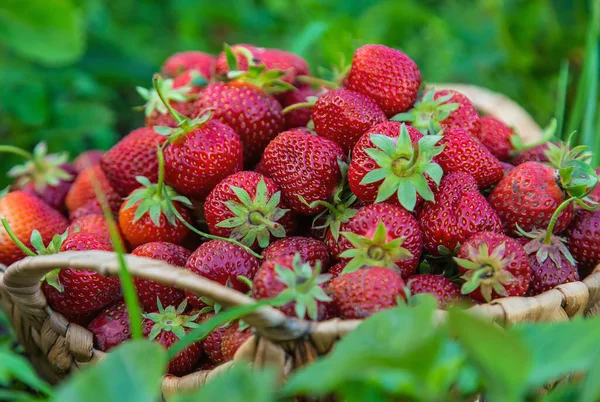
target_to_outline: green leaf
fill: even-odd
[[[49,385],[39,377],[29,362],[26,358],[13,352],[10,350],[0,350],[0,387],[8,387],[13,379],[27,385],[31,388],[37,390],[43,394],[48,396],[52,395],[53,391]]]
[[[155,343],[145,340],[127,342],[111,351],[102,361],[72,377],[69,381],[63,383],[56,393],[53,401],[60,402],[104,402],[157,401],[161,393],[161,381],[167,367],[167,353],[163,347]]]

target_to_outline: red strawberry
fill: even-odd
[[[341,146],[346,155],[351,150],[362,134],[372,127],[387,120],[386,116],[373,99],[361,93],[345,89],[337,89],[328,92],[318,98],[312,111],[312,117],[314,124],[314,128],[318,135],[333,141]]]
[[[159,284],[151,280],[136,278],[134,280],[138,296],[145,311],[149,312],[158,310],[157,299],[161,302],[163,306],[178,306],[185,298],[184,292],[176,288]],[[168,264],[180,267],[184,267],[190,255],[190,251],[183,247],[178,245],[166,242],[151,242],[137,247],[130,254],[167,262]]]
[[[391,204],[400,205],[410,211],[414,210],[424,198],[431,201],[434,196],[429,186],[438,184],[443,174],[442,169],[432,160],[443,150],[435,144],[440,140],[439,136],[423,136],[417,129],[402,123],[388,121],[375,126],[370,129],[359,139],[354,148],[348,174],[348,180],[351,190],[361,200],[366,203],[380,202],[384,201]]]
[[[345,156],[341,147],[332,141],[297,130],[291,130],[280,133],[266,148],[263,157],[266,170],[268,174],[279,186],[282,192],[282,197],[286,204],[294,211],[304,215],[311,215],[323,210],[323,206],[310,207],[306,205],[318,201],[328,201],[332,198],[341,179],[340,165],[337,160],[345,160]]]
[[[61,313],[65,319],[69,322],[69,325],[75,324],[83,327],[87,327],[92,320],[98,315],[97,311],[89,313],[81,314],[75,314]]]
[[[596,185],[596,186],[588,196],[592,200],[600,203],[600,185]],[[600,167],[598,168],[596,168],[595,173],[599,180],[600,180]]]
[[[500,233],[504,232],[502,222],[494,210],[480,193],[473,177],[463,172],[454,172],[444,177],[438,189],[435,193],[435,201],[425,202],[418,214],[418,218],[423,234],[424,248],[431,254],[436,255],[445,254],[444,251],[453,252],[457,246],[476,233],[486,231]]]
[[[74,233],[78,230],[81,232],[90,233],[94,234],[99,237],[104,241],[109,244],[111,244],[111,239],[109,227],[108,223],[106,219],[103,215],[86,215],[72,221],[68,228],[69,233]]]
[[[187,260],[185,267],[195,273],[206,278],[244,293],[249,292],[249,287],[246,280],[239,278],[242,277],[252,280],[259,266],[259,260],[241,247],[233,243],[222,240],[210,240],[196,249]],[[185,293],[191,305],[200,308],[205,307],[208,303],[206,298],[200,298],[189,292]]]
[[[461,171],[469,174],[474,177],[478,184],[480,189],[484,189],[496,184],[502,179],[504,172],[499,160],[476,138],[465,131],[457,129],[450,129],[444,132],[441,140],[437,145],[443,145],[444,149],[435,159],[446,174],[453,172]]]
[[[283,237],[292,233],[296,226],[293,214],[280,199],[279,186],[271,179],[267,178],[256,172],[242,171],[229,176],[214,187],[206,199],[204,206],[204,214],[210,233],[222,237],[229,237],[241,241],[245,246],[265,248],[274,239]]]
[[[287,74],[285,78],[291,83],[291,76],[310,75],[310,69],[307,61],[300,56],[293,53],[282,50],[281,49],[267,48],[260,57],[264,63],[269,69],[273,69],[285,71],[292,70],[292,72]]]
[[[425,93],[422,99],[415,104],[413,108],[408,112],[394,116],[391,120],[405,121],[422,131],[423,133],[427,133],[432,129],[437,133],[441,130],[447,131],[457,129],[465,131],[475,137],[479,137],[481,133],[481,124],[480,117],[471,101],[462,93],[452,90],[437,90],[429,89]]]
[[[93,321],[89,323],[87,327],[94,337],[94,346],[100,350],[106,352],[131,338],[130,322],[125,303],[120,301],[115,304],[103,310]]]
[[[351,272],[363,266],[379,266],[398,269],[404,278],[412,275],[417,269],[423,245],[423,237],[417,221],[414,216],[401,207],[383,203],[364,206],[346,223],[341,225],[339,239],[336,243],[330,233],[327,237],[327,243],[333,257],[349,262],[344,271]]]
[[[579,264],[582,276],[584,276],[592,271],[600,262],[600,210],[593,211],[579,210],[569,226],[566,232],[567,245],[573,256]]]
[[[366,266],[355,271],[340,275],[330,283],[329,290],[335,305],[344,319],[362,319],[380,311],[396,306],[398,298],[406,299],[404,290],[405,284],[401,276],[392,269],[381,267],[372,267]]]
[[[316,90],[309,86],[303,86],[297,89],[299,90],[285,92],[281,94],[278,94],[277,98],[283,108],[286,108],[295,105],[310,103],[309,98],[316,97],[320,94],[321,90]],[[311,119],[311,115],[312,111],[310,106],[304,106],[306,107],[297,108],[289,111],[284,114],[285,122],[285,128],[290,129],[298,127],[305,127]]]
[[[323,285],[330,277],[321,273],[321,267],[319,262],[313,268],[310,264],[302,262],[299,252],[294,255],[284,255],[271,259],[265,259],[256,273],[253,281],[252,292],[252,297],[258,300],[277,297],[286,293],[289,297],[289,302],[279,309],[289,316],[317,320],[328,319],[328,303],[331,299],[324,292]]]
[[[67,220],[56,210],[49,206],[39,198],[22,191],[15,191],[4,195],[0,193],[0,218],[5,218],[9,224],[16,237],[28,247],[31,247],[30,237],[33,231],[37,229],[40,232],[42,241],[45,244],[49,242],[55,234],[64,232],[68,225]],[[25,257],[24,253],[12,240],[4,228],[0,224],[0,263],[8,266],[17,261]]]
[[[341,275],[347,263],[343,262],[339,262],[331,267],[328,271],[327,273],[330,275],[330,279],[323,285],[327,287],[328,287],[331,282],[339,276]]]
[[[169,306],[164,308],[159,303],[157,312],[145,314],[143,324],[143,333],[150,339],[168,349],[185,335],[190,329],[198,327],[197,320],[199,314],[191,315],[185,314],[184,312],[187,305],[185,301],[178,306],[180,307]],[[169,363],[168,373],[173,375],[182,376],[191,372],[196,364],[202,356],[201,342],[195,342],[188,346],[174,357]]]
[[[203,89],[208,83],[207,79],[203,76],[201,72],[195,69],[190,69],[192,70],[187,70],[178,75],[173,79],[173,83],[172,87],[178,89],[185,87],[190,88],[186,93],[189,99],[194,99]]]
[[[465,282],[461,290],[463,294],[469,294],[473,300],[480,302],[488,302],[499,297],[516,296],[522,296],[527,293],[531,280],[531,269],[527,255],[517,240],[512,239],[505,235],[491,232],[480,232],[470,237],[460,248],[458,256],[454,258]]]
[[[185,51],[187,52],[176,53],[170,56],[164,63],[161,69],[164,74],[174,77],[187,70],[198,70],[206,79],[210,79],[216,60],[215,56],[198,51]]]
[[[219,364],[225,361],[222,351],[222,344],[223,340],[228,328],[232,325],[224,325],[217,328],[207,335],[201,342],[203,350],[210,360],[215,363]],[[200,315],[200,321],[207,321],[215,316],[215,313],[211,312]]]
[[[99,200],[93,199],[86,202],[81,206],[70,213],[69,217],[71,221],[73,221],[81,217],[89,215],[103,215],[103,210]],[[113,215],[116,219],[118,217],[118,213],[123,202],[123,199],[115,192],[110,192],[112,193],[106,194],[107,198],[106,200]]]
[[[482,143],[488,148],[493,155],[501,161],[505,162],[509,161],[514,150],[511,139],[515,134],[513,130],[497,118],[490,116],[481,117],[481,132],[477,136]]]
[[[42,290],[47,298],[48,304],[55,311],[68,314],[84,314],[96,311],[110,304],[119,298],[121,290],[119,279],[115,277],[105,277],[95,272],[69,268],[65,268],[60,270],[56,270],[46,275],[45,280],[42,284]],[[82,251],[91,250],[112,251],[112,246],[99,237],[91,233],[69,233],[60,246],[59,251]],[[48,252],[57,252],[56,244],[50,244],[53,250]],[[38,250],[44,246],[40,245],[36,246]]]
[[[116,192],[110,184],[104,173],[99,165],[95,165],[87,168],[78,175],[71,187],[65,199],[65,203],[70,213],[82,206],[88,201],[96,199],[96,194],[93,183],[96,183],[99,189],[107,200],[118,196]]]
[[[415,102],[421,83],[421,75],[416,63],[401,51],[381,45],[366,45],[356,50],[346,82],[347,88],[364,94],[374,99],[388,117],[409,110]]]
[[[513,163],[516,166],[528,162],[532,162],[549,163],[549,158],[547,154],[549,149],[550,143],[544,143],[523,151],[518,154]],[[553,144],[558,145],[557,142]]]
[[[326,244],[318,240],[311,238],[297,236],[293,237],[288,237],[278,240],[271,244],[262,252],[262,256],[266,259],[274,259],[282,256],[299,254],[302,262],[315,266],[317,262],[321,262],[322,272],[327,272],[329,267],[330,259],[329,252]]]
[[[74,169],[77,174],[81,173],[85,168],[99,164],[101,158],[105,151],[97,150],[89,150],[82,153],[76,157],[72,164]]]
[[[266,49],[247,44],[236,44],[231,46],[231,52],[236,59],[238,70],[241,71],[246,71],[249,67],[249,58],[256,64],[261,64],[260,56]],[[231,70],[229,64],[229,60],[227,60],[227,48],[216,57],[215,72],[216,74],[222,76],[226,75]]]
[[[135,177],[142,176],[147,178],[152,182],[156,182],[158,178],[158,169],[157,146],[165,142],[165,137],[158,134],[151,128],[145,127],[134,130],[122,139],[101,157],[100,165],[113,189],[124,198],[132,192],[141,186]]]
[[[442,275],[424,274],[410,276],[407,284],[410,290],[411,295],[421,294],[425,293],[433,295],[437,300],[440,308],[444,309],[454,304],[461,299],[462,296],[460,287],[449,279]]]
[[[233,359],[235,354],[237,351],[247,339],[251,337],[252,333],[249,327],[245,326],[241,330],[239,326],[239,322],[236,322],[228,327],[222,339],[221,351],[223,356],[223,361],[229,361]]]
[[[145,125],[150,128],[154,126],[165,126],[174,128],[178,126],[178,122],[170,113],[163,100],[172,108],[182,115],[187,116],[191,114],[193,110],[193,104],[196,97],[197,90],[194,89],[190,80],[180,79],[175,82],[172,78],[159,80],[161,96],[156,89],[149,89],[141,87],[136,87],[137,93],[147,102],[139,109],[143,109],[145,113]]]

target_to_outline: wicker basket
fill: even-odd
[[[119,268],[115,254],[109,252],[89,251],[85,252],[69,252],[45,256],[29,257],[15,263],[3,272],[0,268],[0,306],[7,314],[17,336],[38,369],[49,381],[56,382],[70,372],[102,358],[104,353],[94,349],[92,334],[85,328],[69,322],[60,314],[50,309],[40,288],[40,279],[48,272],[60,266],[96,271],[103,275],[116,276]],[[287,317],[277,309],[264,307],[243,319],[254,328],[254,334],[237,352],[233,362],[226,363],[211,371],[198,371],[182,377],[166,376],[163,380],[162,388],[165,397],[181,390],[194,389],[238,360],[249,361],[256,366],[271,365],[277,368],[282,382],[294,370],[329,352],[337,340],[360,324],[360,320],[345,320],[335,319],[317,323]],[[583,281],[565,284],[535,297],[513,297],[494,300],[488,304],[477,305],[469,309],[471,313],[502,325],[526,321],[562,321],[578,315],[594,315],[600,310],[600,266]],[[199,295],[207,296],[226,307],[252,304],[254,300],[245,295],[194,274],[187,270],[171,266],[163,262],[128,255],[126,259],[132,275],[190,291]],[[502,117],[505,122],[514,126],[521,134],[525,142],[540,139],[541,129],[519,106],[505,97],[483,89],[471,86],[440,84],[436,88],[456,88],[471,98],[477,107],[485,113]],[[442,320],[446,312],[439,310],[438,315]]]

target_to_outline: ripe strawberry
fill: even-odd
[[[150,339],[168,349],[193,328],[198,328],[197,322],[198,314],[191,315],[185,314],[185,309],[188,305],[184,300],[176,309],[173,305],[165,308],[159,303],[158,306],[158,311],[144,315],[143,328],[143,334]],[[169,363],[168,373],[173,375],[182,376],[191,372],[196,364],[202,356],[201,342],[195,342],[188,346],[174,357]]]
[[[347,263],[343,262],[338,262],[329,269],[327,273],[330,275],[330,279],[323,285],[327,288],[328,288],[329,284],[335,279],[342,274],[343,271]]]
[[[378,266],[396,269],[406,278],[416,272],[423,246],[423,237],[417,221],[414,216],[401,207],[384,203],[364,206],[346,223],[340,227],[340,238],[336,243],[329,233],[326,240],[333,257],[348,262],[344,272],[352,272],[363,266]]]
[[[70,213],[82,206],[88,201],[96,199],[96,195],[93,183],[96,183],[99,189],[104,195],[105,199],[111,199],[118,196],[116,192],[110,184],[104,173],[99,165],[95,165],[87,168],[79,174],[73,183],[65,199],[65,203]]]
[[[72,164],[73,168],[74,168],[76,173],[79,174],[88,167],[96,165],[100,163],[101,158],[105,151],[97,150],[89,150],[82,153],[76,157]]]
[[[210,233],[214,235],[236,239],[248,247],[265,248],[275,239],[284,237],[288,234],[292,233],[296,226],[294,216],[280,199],[280,193],[279,188],[273,180],[254,172],[242,171],[229,176],[214,187],[206,199],[204,206],[204,214]]]
[[[314,124],[314,128],[318,135],[333,141],[340,145],[346,155],[352,149],[363,133],[372,127],[387,120],[386,116],[373,99],[361,93],[345,89],[337,89],[328,92],[318,98],[312,111],[312,117]]]
[[[307,86],[303,86],[294,91],[290,91],[278,94],[277,98],[284,109],[294,105],[304,105],[310,103],[308,100],[318,96],[323,91],[315,89],[308,85]],[[309,106],[297,108],[284,113],[285,123],[285,129],[290,129],[298,127],[305,127],[311,119],[312,108]]]
[[[72,221],[68,228],[69,233],[75,233],[76,231],[94,234],[99,237],[104,241],[109,244],[111,244],[111,239],[109,227],[108,223],[106,219],[103,215],[86,215]]]
[[[222,341],[221,350],[223,357],[223,361],[228,361],[233,360],[235,354],[245,341],[253,335],[249,327],[245,326],[241,329],[238,322],[237,322],[230,325],[223,336]]]
[[[193,69],[184,71],[173,79],[172,88],[179,89],[185,87],[190,88],[186,93],[187,97],[191,100],[195,99],[208,83],[207,79],[203,76],[201,72],[195,69]]]
[[[550,143],[544,143],[531,148],[520,152],[514,160],[513,164],[516,166],[528,162],[532,162],[549,163],[549,158],[547,154],[549,149]],[[553,144],[558,145],[557,142]]]
[[[10,225],[16,237],[28,247],[31,247],[30,239],[32,232],[36,229],[40,232],[43,243],[49,242],[55,234],[64,232],[68,225],[67,220],[56,210],[49,206],[39,198],[22,191],[15,191],[4,195],[0,194],[0,218],[5,218]],[[12,240],[4,228],[0,224],[0,263],[8,266],[17,261],[25,257],[24,253]]]
[[[182,115],[187,116],[191,114],[193,110],[193,104],[196,97],[195,91],[190,80],[180,79],[176,81],[170,78],[158,81],[161,91],[161,96],[156,89],[150,89],[142,87],[135,87],[138,93],[146,103],[138,109],[143,109],[145,114],[145,125],[150,128],[154,126],[165,126],[174,128],[178,126],[178,122],[169,112],[163,100],[172,108]]]
[[[421,83],[421,74],[416,63],[401,51],[381,45],[365,45],[355,51],[349,73],[346,79],[346,88],[356,91],[373,98],[388,117],[409,110],[415,102]]]
[[[446,174],[453,172],[461,171],[469,174],[474,177],[478,184],[480,189],[484,189],[496,184],[502,179],[504,172],[499,160],[476,138],[465,131],[458,129],[449,129],[444,132],[441,140],[437,145],[443,145],[444,149],[435,159]]]
[[[454,304],[460,300],[462,296],[460,286],[453,282],[445,276],[429,274],[419,274],[409,277],[407,284],[410,290],[411,295],[421,294],[425,293],[433,295],[437,300],[440,308],[444,309]]]
[[[306,60],[296,54],[279,49],[267,48],[260,57],[266,66],[270,69],[286,71],[293,70],[287,74],[285,78],[290,82],[292,76],[310,75],[310,68]]]
[[[81,206],[70,213],[69,217],[71,222],[81,217],[89,215],[103,215],[103,210],[99,200],[93,199],[86,202]],[[114,217],[116,218],[118,217],[118,213],[123,202],[123,200],[117,193],[113,191],[113,192],[106,194],[106,200],[111,211]]]
[[[178,75],[187,70],[198,70],[207,80],[211,78],[212,73],[216,60],[215,56],[199,51],[187,51],[185,52],[175,53],[168,58],[164,63],[161,69],[164,74],[173,77]]]
[[[405,113],[401,113],[393,117],[392,120],[403,121],[407,122],[424,133],[428,133],[432,128],[435,132],[433,134],[437,133],[441,130],[459,129],[467,132],[473,136],[479,137],[481,133],[481,124],[480,117],[471,101],[463,94],[457,91],[451,90],[439,90],[429,89],[425,93],[422,99],[416,103],[412,109]]]
[[[304,215],[312,215],[324,209],[321,205],[313,207],[308,206],[315,201],[328,201],[332,198],[341,179],[340,165],[337,160],[345,160],[344,152],[335,142],[297,130],[291,130],[280,133],[267,147],[263,155],[264,163],[267,173],[281,188],[283,201],[294,211]]]
[[[453,172],[443,178],[438,189],[435,193],[435,201],[425,202],[418,214],[418,218],[423,234],[424,247],[430,254],[437,255],[443,254],[447,250],[453,252],[457,246],[476,233],[486,231],[502,233],[503,227],[502,222],[494,210],[479,192],[475,179],[467,173],[459,172]]]
[[[210,240],[196,249],[187,260],[185,267],[194,273],[221,284],[232,288],[240,292],[245,293],[249,291],[247,280],[242,277],[252,280],[260,264],[258,259],[239,246],[230,242],[222,240]],[[187,299],[194,307],[201,308],[210,305],[210,301],[205,298],[199,298],[190,292],[186,292]],[[219,310],[218,306],[215,310]]]
[[[95,272],[69,268],[53,271],[46,275],[42,284],[42,290],[47,298],[48,304],[55,311],[68,314],[84,314],[93,312],[105,307],[118,299],[121,292],[120,283],[118,277],[105,277]],[[80,232],[63,235],[62,243],[53,241],[45,253],[72,251],[82,251],[91,250],[112,251],[112,246],[94,234]],[[34,245],[40,252],[44,245],[41,241]]]
[[[438,164],[433,161],[435,156],[442,152],[442,148],[435,145],[441,138],[437,136],[424,136],[416,129],[403,123],[389,121],[377,125],[368,130],[358,141],[354,148],[348,174],[348,182],[353,193],[365,203],[382,202],[403,206],[407,210],[412,211],[420,204],[423,199],[433,201],[433,194],[429,186],[438,184],[443,174],[442,170]]]
[[[332,301],[324,292],[323,285],[330,277],[326,274],[321,274],[320,261],[313,267],[308,263],[302,262],[299,252],[294,255],[284,255],[271,259],[265,259],[256,273],[253,281],[252,292],[252,297],[258,300],[270,298],[288,296],[283,300],[289,300],[289,302],[278,308],[285,314],[292,317],[304,318],[312,320],[321,320],[329,318],[327,314],[327,302]]]
[[[81,314],[75,314],[61,313],[65,319],[69,322],[69,325],[75,324],[85,328],[87,327],[92,320],[98,315],[97,311],[89,313]]]
[[[158,169],[157,146],[165,142],[165,137],[158,134],[152,128],[144,127],[132,131],[101,157],[100,165],[107,178],[109,183],[116,192],[123,197],[128,196],[131,192],[140,187],[136,177],[143,176],[147,178],[152,182],[156,182],[158,178]]]
[[[298,252],[302,262],[314,266],[319,261],[322,268],[322,272],[327,272],[330,262],[329,251],[326,244],[316,239],[306,237],[294,236],[284,238],[276,241],[263,250],[262,255],[266,260],[273,259],[288,255],[294,256]]]
[[[565,234],[568,248],[579,265],[582,278],[590,273],[600,262],[600,210],[593,211],[579,210],[575,215]]]
[[[131,338],[130,323],[125,303],[120,301],[115,304],[103,310],[94,320],[89,323],[87,327],[94,337],[94,346],[100,350],[106,352]]]
[[[527,255],[519,242],[505,235],[491,232],[480,232],[470,237],[466,242],[461,245],[458,256],[454,258],[465,282],[461,288],[462,294],[469,294],[473,300],[480,302],[488,302],[499,297],[516,296],[522,296],[527,293],[531,280],[531,269]]]
[[[184,292],[176,288],[159,284],[151,280],[136,278],[134,280],[137,293],[140,301],[145,311],[149,312],[158,310],[157,299],[161,302],[163,306],[178,306],[185,298]],[[178,245],[166,242],[151,242],[137,247],[130,254],[167,262],[168,264],[180,267],[184,267],[190,255],[190,251],[183,247]]]
[[[219,364],[225,361],[222,351],[222,344],[223,340],[228,328],[232,325],[224,325],[215,329],[202,340],[201,343],[203,350],[210,360],[215,363]],[[214,317],[216,313],[210,312],[201,315],[199,321],[203,322],[208,320]]]
[[[344,319],[362,319],[380,311],[396,306],[398,298],[406,299],[404,290],[405,284],[400,274],[390,268],[365,266],[358,270],[340,275],[329,284],[329,291],[335,305]]]
[[[514,131],[500,120],[492,116],[486,116],[481,118],[481,130],[478,136],[476,135],[479,139],[494,156],[503,162],[509,161],[515,149],[511,141],[511,137],[515,135]]]

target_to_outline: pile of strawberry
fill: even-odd
[[[124,246],[134,255],[165,261],[259,299],[281,296],[283,313],[311,320],[360,319],[424,292],[436,296],[442,308],[457,302],[482,303],[498,297],[536,295],[563,283],[581,279],[600,261],[600,191],[585,148],[547,141],[525,147],[510,127],[494,117],[481,117],[469,99],[459,92],[423,87],[418,66],[403,52],[380,45],[366,45],[356,50],[350,68],[330,82],[311,76],[307,63],[299,56],[280,50],[235,44],[216,57],[199,52],[176,53],[166,61],[152,89],[137,88],[145,100],[146,125],[131,132],[106,153],[87,151],[70,163],[64,155],[48,154],[42,143],[31,153],[4,145],[0,150],[20,154],[28,160],[9,172],[16,182],[0,200],[0,214],[6,226],[0,229],[0,263],[8,265],[30,254],[45,254],[71,250],[113,250],[107,218],[113,213]],[[130,337],[129,320],[118,279],[66,267],[46,275],[41,286],[51,308],[93,332],[97,349],[107,351]],[[212,300],[142,279],[134,280],[144,312],[144,333],[167,348],[200,322],[220,313],[221,307]],[[242,321],[222,326],[181,353],[170,363],[170,373],[180,375],[214,366],[230,359],[251,331]]]

